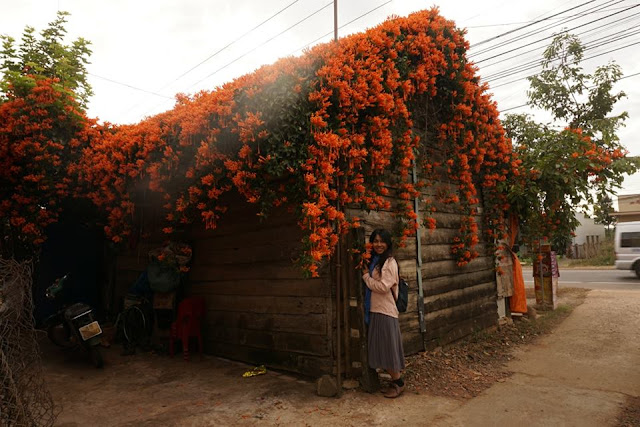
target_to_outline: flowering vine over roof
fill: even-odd
[[[403,237],[411,235],[417,226],[412,200],[443,169],[459,191],[441,198],[461,206],[464,219],[452,250],[460,266],[477,257],[478,228],[473,218],[481,189],[483,194],[485,226],[490,241],[504,233],[503,212],[508,208],[501,183],[517,172],[518,160],[514,159],[500,123],[496,106],[478,81],[475,68],[466,58],[467,45],[462,32],[432,9],[401,18],[393,18],[368,31],[312,48],[299,58],[287,57],[211,91],[204,91],[191,96],[178,95],[175,108],[134,125],[104,127],[84,147],[78,161],[68,167],[68,173],[87,189],[85,194],[107,213],[106,235],[117,242],[130,232],[130,219],[135,210],[134,193],[141,185],[162,195],[167,223],[164,231],[170,234],[197,219],[213,229],[226,209],[222,195],[234,189],[266,213],[274,206],[286,205],[297,211],[305,237],[304,265],[312,275],[317,275],[319,262],[332,254],[342,232],[359,225],[359,218],[347,218],[342,207],[351,205],[394,211],[405,226]],[[420,170],[418,182],[412,185],[409,174],[414,161]],[[391,205],[388,188],[397,187],[400,203]],[[422,206],[427,213],[434,210],[432,201],[422,198]],[[438,225],[428,214],[424,221],[430,229]]]

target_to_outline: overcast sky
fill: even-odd
[[[145,117],[172,108],[175,93],[192,93],[204,89],[209,90],[284,56],[300,54],[306,45],[330,41],[333,36],[333,2],[329,0],[100,0],[0,0],[0,33],[19,39],[25,25],[34,26],[38,32],[54,19],[57,9],[71,12],[67,26],[70,41],[80,36],[91,41],[93,52],[89,68],[90,81],[95,93],[89,105],[89,114],[102,120],[117,123],[134,123]],[[340,36],[362,31],[380,23],[391,15],[407,16],[411,12],[437,5],[443,16],[468,30],[467,38],[473,46],[468,55],[480,65],[480,75],[490,83],[492,92],[501,111],[537,114],[525,105],[528,82],[523,78],[539,71],[539,67],[518,72],[510,69],[538,59],[553,33],[572,28],[591,49],[586,51],[584,66],[587,72],[609,61],[616,61],[628,77],[619,82],[616,89],[625,91],[628,97],[619,102],[618,110],[630,113],[626,128],[620,132],[621,139],[632,155],[640,154],[640,60],[640,23],[640,8],[637,0],[539,0],[535,1],[505,0],[428,2],[415,0],[338,0],[338,23]],[[620,194],[640,193],[640,175],[627,179]],[[542,22],[492,40],[487,40],[544,18],[549,18]]]

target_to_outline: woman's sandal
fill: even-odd
[[[387,385],[382,386],[379,390],[380,393],[384,394],[388,393],[391,388],[391,385],[389,384],[385,384]]]
[[[385,394],[384,393],[384,397],[389,398],[395,398],[401,395],[404,390],[404,386],[400,386],[394,383],[391,383],[389,388]]]

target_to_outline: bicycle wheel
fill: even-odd
[[[122,314],[122,326],[125,340],[132,344],[140,344],[147,336],[147,327],[148,321],[142,309],[138,306],[134,305],[125,310]]]

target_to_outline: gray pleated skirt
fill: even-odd
[[[370,314],[370,320],[368,332],[368,355],[370,368],[382,368],[386,370],[400,371],[405,368],[404,354],[400,329],[398,319],[379,313],[371,313]]]

